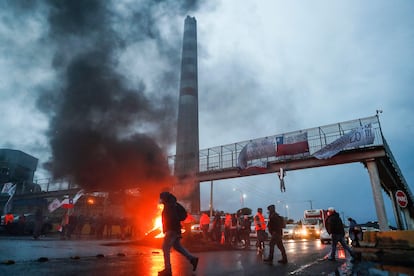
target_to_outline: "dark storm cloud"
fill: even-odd
[[[113,12],[116,8],[109,1],[92,1],[49,1],[49,40],[55,49],[53,64],[59,78],[55,87],[45,91],[39,99],[39,107],[51,117],[48,135],[52,151],[52,158],[47,165],[55,178],[71,180],[89,190],[115,190],[132,187],[144,188],[145,184],[165,181],[170,174],[166,158],[166,149],[174,142],[175,132],[176,101],[178,84],[180,44],[172,45],[163,39],[156,23],[157,19],[153,12],[160,4],[174,9],[176,13],[183,13],[196,5],[196,1],[187,1],[185,5],[175,5],[169,1],[152,1],[131,5],[128,16]],[[147,80],[140,78],[140,72],[134,72],[138,84],[132,87],[129,81],[118,71],[118,54],[132,43],[147,40],[154,41],[163,63],[168,65],[165,70],[155,77],[157,84],[150,92],[147,88]]]

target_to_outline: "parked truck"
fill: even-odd
[[[319,209],[313,209],[311,210],[305,210],[304,212],[304,216],[301,222],[302,222],[302,238],[310,238],[319,239],[321,231],[325,228],[325,222],[327,215],[327,210]]]

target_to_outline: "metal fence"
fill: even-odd
[[[309,146],[309,153],[304,154],[288,155],[278,157],[274,156],[263,158],[259,158],[252,161],[259,162],[267,162],[289,160],[299,159],[313,154],[317,151],[344,135],[359,127],[370,124],[375,137],[373,144],[358,147],[358,148],[365,147],[383,145],[383,138],[379,120],[377,116],[374,116],[365,118],[333,124],[312,128],[286,133],[269,136],[215,147],[201,150],[199,152],[199,166],[200,172],[204,172],[234,168],[238,166],[238,158],[240,153],[245,146],[252,142],[259,142],[268,139],[272,141],[281,136],[291,136],[306,132]],[[172,167],[173,165],[175,156],[169,156],[169,162]],[[345,148],[349,149],[353,148]]]
[[[379,120],[377,116],[370,117],[343,122],[312,128],[306,129],[254,139],[205,149],[199,151],[199,168],[200,172],[205,172],[229,169],[238,167],[238,157],[245,146],[252,142],[258,142],[267,139],[274,141],[277,137],[284,136],[291,136],[306,132],[309,146],[309,152],[304,154],[278,156],[273,156],[251,160],[253,162],[269,162],[289,160],[299,159],[313,154],[319,150],[342,136],[359,127],[371,124],[372,130],[375,136],[374,143],[360,147],[366,147],[384,145],[384,142]],[[51,183],[49,179],[38,182],[42,186],[42,190],[47,191],[53,191],[69,189],[78,187],[75,185],[67,182],[57,183]],[[175,156],[168,156],[168,162],[172,172],[174,170]]]
[[[79,186],[71,182],[65,181],[57,182],[52,180],[54,179],[50,178],[45,178],[41,179],[37,179],[33,182],[41,186],[43,192],[48,192],[65,190],[69,190],[79,188]]]

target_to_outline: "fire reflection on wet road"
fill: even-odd
[[[2,261],[10,259],[4,252],[11,252],[15,248],[14,260],[15,264],[8,265],[4,263],[0,266],[0,275],[133,275],[158,275],[158,271],[164,269],[163,254],[159,247],[144,246],[134,243],[120,243],[110,246],[104,245],[95,241],[65,241],[43,240],[37,241],[11,240],[1,239],[3,249],[0,253],[0,257]],[[173,250],[171,256],[173,275],[318,275],[323,274],[348,275],[352,272],[357,271],[367,272],[373,269],[373,265],[365,263],[351,264],[347,255],[340,249],[338,253],[338,260],[334,262],[325,260],[330,251],[331,245],[323,245],[317,240],[288,240],[284,241],[289,261],[286,265],[277,264],[277,260],[281,257],[279,251],[275,248],[275,262],[271,265],[263,263],[262,256],[256,254],[254,240],[248,250],[236,250],[192,251],[200,259],[197,271],[193,274],[191,265],[184,257]],[[49,260],[42,263],[38,261],[40,254]],[[264,257],[267,256],[269,248],[267,243]],[[80,258],[72,258],[75,252]],[[32,261],[28,261],[27,256],[32,256]],[[101,253],[102,257],[98,258],[96,253]],[[195,248],[189,246],[190,251]],[[361,273],[357,275],[370,275]]]

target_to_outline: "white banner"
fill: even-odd
[[[76,203],[80,197],[82,197],[84,195],[84,191],[82,188],[81,191],[80,189],[74,197],[73,200],[73,204],[77,204]]]
[[[5,183],[3,186],[1,193],[6,193],[10,195],[14,194],[15,189],[15,185],[14,188],[14,192],[12,189],[14,184],[10,182],[11,183]]]
[[[8,191],[9,196],[12,197],[15,193],[17,185],[15,183]]]
[[[275,139],[272,139],[267,138],[257,141],[250,142],[247,146],[246,151],[247,159],[250,160],[269,157],[271,156],[275,156],[276,152],[276,146]]]
[[[250,142],[243,148],[238,157],[238,165],[241,169],[245,169],[248,165],[248,161],[256,159],[264,158],[274,156],[276,155],[276,142],[274,138],[263,138],[265,139]]]
[[[334,141],[313,154],[314,157],[318,159],[326,159],[330,158],[346,148],[355,148],[359,146],[372,144],[374,142],[375,136],[374,132],[372,130],[371,124],[366,125],[353,130]]]
[[[12,206],[12,200],[14,193],[15,195],[16,187],[18,185],[10,183],[5,183],[3,187],[2,192],[9,194],[9,198],[6,203],[3,210],[4,214],[11,212]]]

